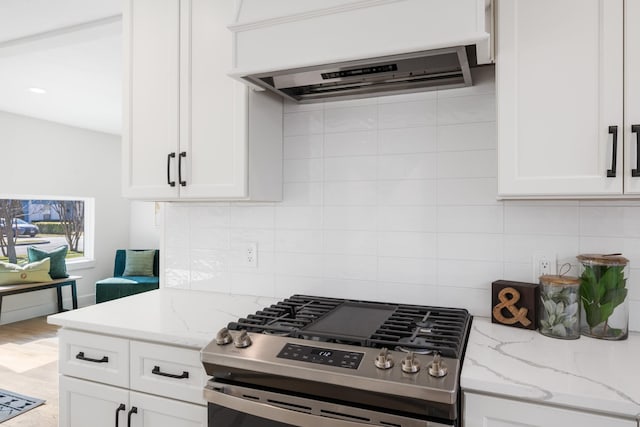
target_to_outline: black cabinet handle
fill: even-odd
[[[632,177],[640,177],[640,124],[636,124],[631,126],[631,132],[636,134],[636,168],[632,169],[631,173]]]
[[[175,181],[171,181],[170,173],[170,169],[171,159],[176,157],[176,153],[174,152],[170,152],[172,153],[168,154],[167,161],[167,183],[172,187],[174,187],[176,185]]]
[[[131,418],[132,414],[137,414],[138,410],[137,411],[137,407],[133,407],[129,410],[128,415],[127,427],[131,427]]]
[[[607,169],[607,177],[610,178],[616,177],[617,157],[617,148],[618,126],[609,126],[608,133],[613,135],[613,141],[612,162],[611,169]]]
[[[104,356],[100,359],[96,359],[85,357],[85,356],[84,352],[80,352],[76,355],[76,359],[82,360],[95,363],[107,363],[110,359],[106,356]]]
[[[180,156],[178,166],[178,173],[179,181],[181,186],[186,186],[186,181],[183,181],[182,178],[182,159],[186,157],[187,155],[187,153],[183,151],[183,152],[180,153]]]
[[[160,371],[160,367],[155,365],[152,371],[152,374],[171,378],[180,379],[185,379],[189,378],[189,372],[185,371],[180,375],[165,373]]]
[[[126,409],[125,405],[121,403],[117,409],[116,411],[115,418],[115,427],[118,427],[119,425],[119,412],[122,411],[126,410]]]

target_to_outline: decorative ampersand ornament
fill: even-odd
[[[493,316],[500,322],[504,324],[511,325],[519,322],[526,327],[532,323],[527,317],[528,309],[524,308],[517,309],[515,305],[520,299],[520,293],[515,289],[511,287],[508,287],[501,290],[498,295],[499,302],[493,309]],[[502,313],[502,308],[506,308],[510,312],[513,317],[507,319]]]

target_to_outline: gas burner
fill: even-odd
[[[395,346],[394,350],[406,353],[410,353],[412,352],[416,354],[427,355],[431,354],[435,351],[433,349],[421,348],[412,348],[401,346]]]

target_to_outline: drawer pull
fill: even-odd
[[[172,182],[170,174],[170,169],[171,159],[176,157],[176,152],[172,152],[168,154],[167,161],[167,184],[172,187],[175,187],[176,183],[174,179]]]
[[[178,375],[167,373],[161,372],[159,366],[154,366],[153,371],[152,369],[152,374],[171,378],[180,379],[185,379],[189,378],[189,372],[185,371],[180,375]]]
[[[85,356],[84,352],[80,352],[76,355],[76,359],[82,360],[95,363],[108,363],[109,359],[107,356],[104,356],[100,359],[96,359],[85,357]]]
[[[126,410],[126,409],[125,405],[121,403],[117,409],[116,411],[115,420],[115,427],[118,427],[119,425],[119,412],[122,411]]]
[[[137,414],[138,412],[137,406],[136,408],[135,406],[131,408],[131,409],[128,413],[127,427],[131,427],[131,418],[132,414]]]
[[[618,130],[618,126],[609,126],[608,131],[609,134],[614,135],[612,140],[613,144],[612,151],[612,160],[611,169],[607,169],[607,178],[616,178],[617,157],[617,148]]]
[[[640,124],[636,124],[631,126],[631,132],[636,134],[636,168],[632,169],[632,177],[640,177]]]

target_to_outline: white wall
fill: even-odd
[[[167,286],[279,297],[300,293],[388,301],[465,307],[476,315],[490,315],[490,282],[499,279],[532,281],[531,257],[536,250],[555,251],[560,262],[574,262],[577,254],[591,252],[621,252],[630,259],[632,267],[640,268],[640,203],[632,201],[497,201],[495,99],[493,68],[485,68],[475,73],[475,85],[469,88],[362,100],[285,107],[284,202],[271,204],[214,203],[197,205],[167,204],[165,238]],[[631,318],[634,329],[640,329],[640,270],[632,269],[630,282]],[[242,260],[247,241],[258,241],[258,269],[243,267]]]
[[[135,249],[155,249],[159,248],[160,232],[160,203],[134,200],[130,202],[130,231],[128,248]]]
[[[112,275],[115,249],[127,246],[129,235],[129,202],[121,197],[120,136],[90,131],[8,113],[0,112],[0,194],[95,197],[95,267],[71,272],[84,278],[78,282],[78,294],[80,306],[94,303],[95,281]],[[56,311],[55,294],[54,289],[12,296],[3,298],[2,324]],[[70,307],[70,292],[65,288],[65,306]]]

